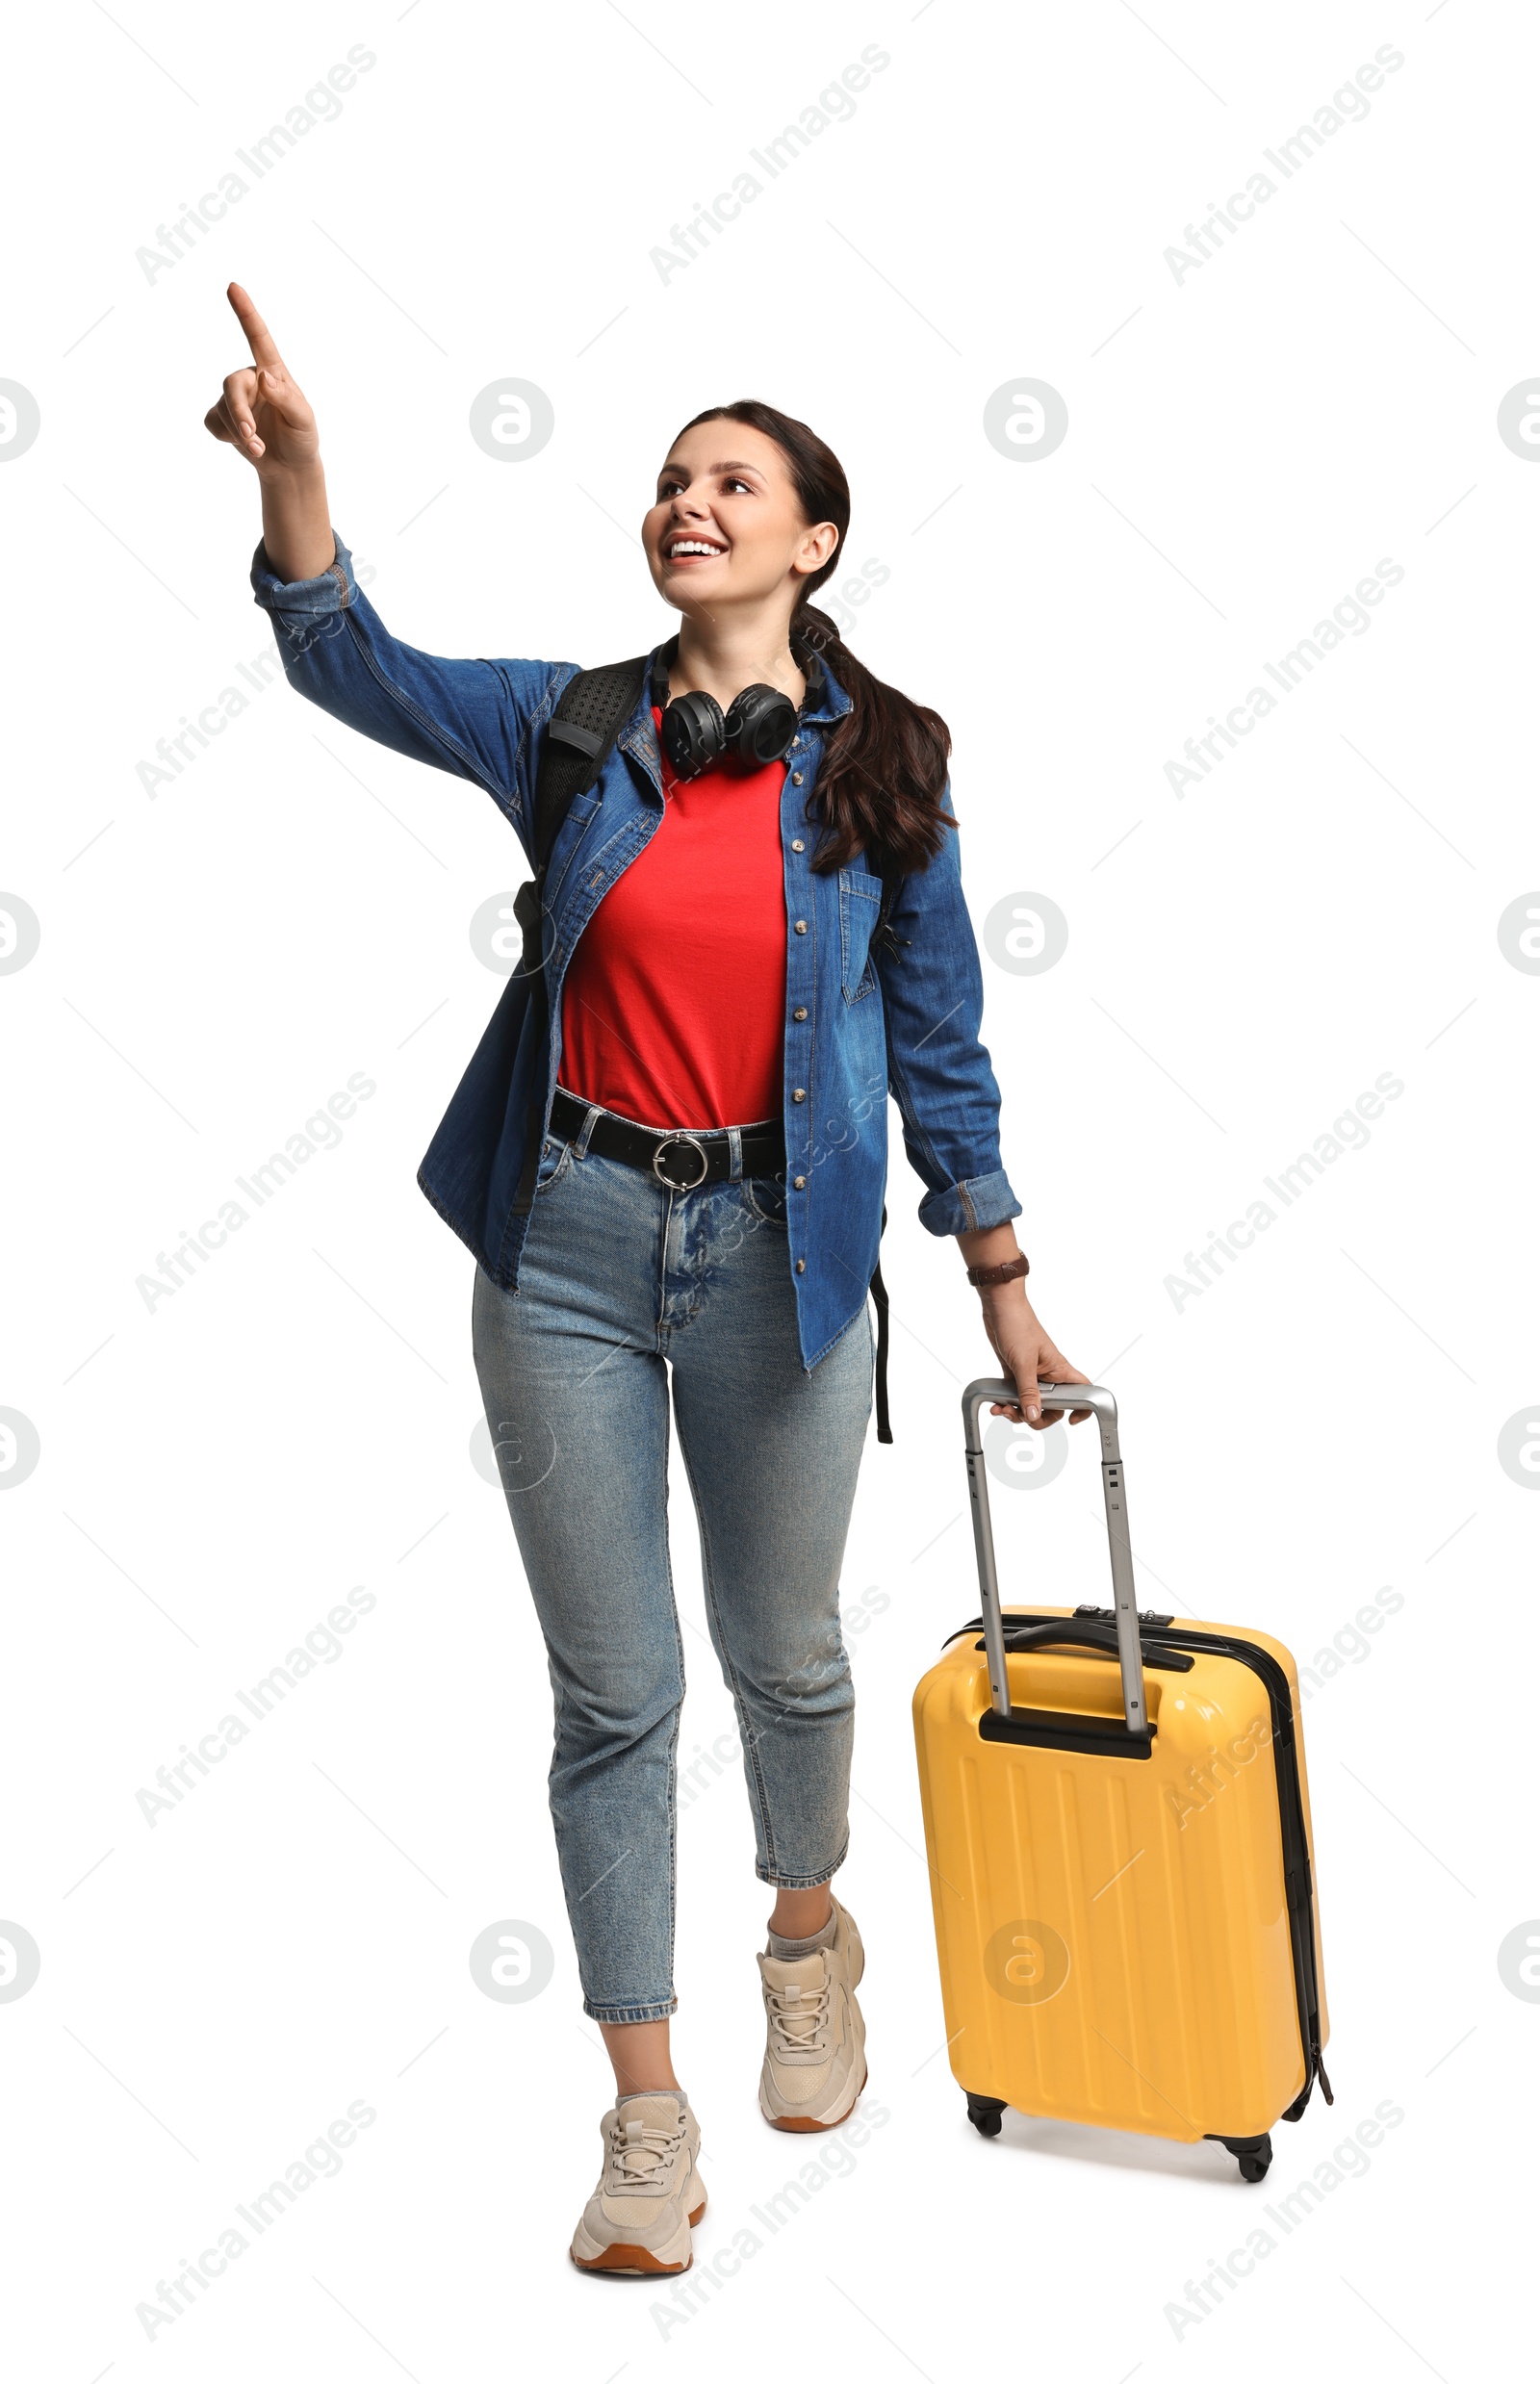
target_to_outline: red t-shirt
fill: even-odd
[[[664,820],[601,903],[580,938],[563,986],[561,1085],[574,1095],[650,1127],[725,1127],[782,1116],[786,922],[780,812],[786,765],[783,759],[744,777],[716,766],[686,782],[677,782],[665,755],[662,764]]]

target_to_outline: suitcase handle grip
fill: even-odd
[[[1048,1620],[1023,1626],[1018,1621],[1006,1624],[1007,1653],[1091,1651],[1116,1655],[1119,1653],[1116,1631],[1111,1626],[1069,1620]],[[1142,1639],[1142,1661],[1144,1666],[1186,1673],[1194,1670],[1194,1658],[1189,1654],[1149,1646]]]
[[[1102,1387],[1038,1382],[1039,1402],[1045,1411],[1090,1409],[1096,1419],[1101,1440],[1102,1476],[1107,1519],[1116,1640],[1127,1729],[1132,1735],[1148,1736],[1138,1616],[1117,1430],[1116,1401],[1111,1391]],[[1009,1380],[982,1378],[969,1384],[962,1397],[964,1441],[992,1709],[1007,1718],[1011,1711],[1004,1636],[986,1466],[980,1436],[980,1413],[985,1404],[1015,1404],[1019,1397],[1015,1384]]]

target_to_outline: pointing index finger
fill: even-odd
[[[255,365],[270,370],[282,370],[282,360],[271,334],[242,285],[232,283],[228,286],[227,296],[248,341]]]

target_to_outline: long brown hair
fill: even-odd
[[[837,567],[850,519],[851,503],[847,476],[833,450],[807,424],[759,400],[742,400],[706,409],[683,426],[680,436],[706,422],[725,419],[750,425],[774,442],[783,454],[807,523],[833,522],[840,534],[834,552],[820,570],[807,577],[789,626],[793,654],[809,649],[826,661],[853,705],[829,734],[819,777],[808,809],[821,824],[821,837],[811,866],[825,872],[846,864],[860,849],[911,873],[927,867],[955,821],[940,807],[951,746],[949,729],[938,714],[876,678],[844,643],[834,620],[808,600]]]

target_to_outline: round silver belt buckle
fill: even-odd
[[[655,1148],[652,1164],[654,1172],[658,1181],[667,1188],[680,1191],[694,1189],[705,1181],[709,1171],[709,1161],[704,1146],[693,1135],[678,1134],[664,1139]],[[700,1161],[700,1172],[687,1182],[680,1182],[665,1171],[662,1164],[664,1153],[680,1144],[687,1144]]]

